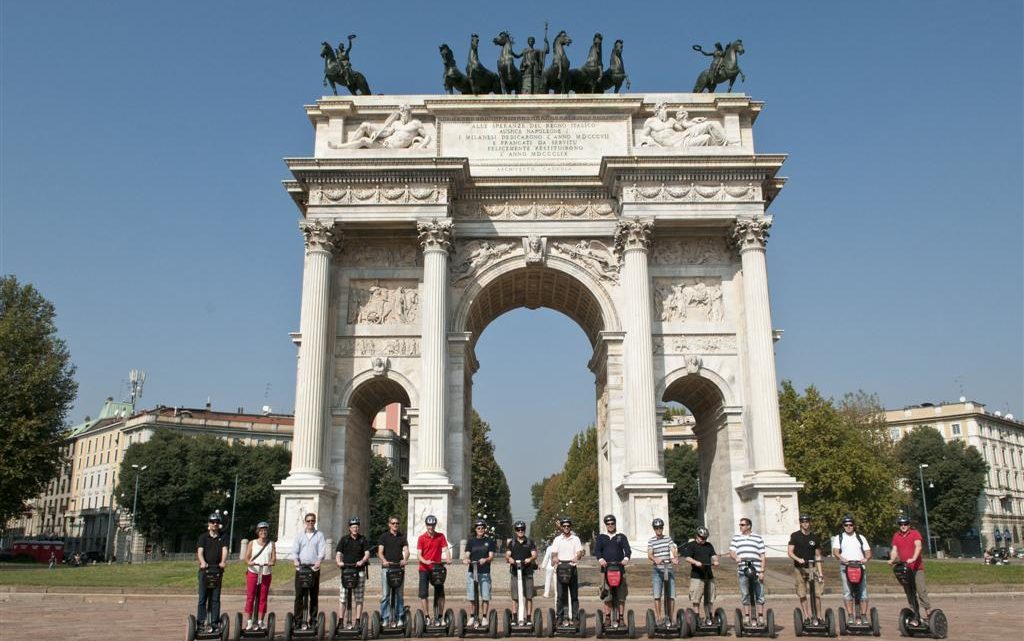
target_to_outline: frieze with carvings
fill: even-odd
[[[737,353],[737,344],[735,335],[727,334],[716,335],[657,336],[653,338],[653,351],[657,354],[702,354]]]
[[[620,264],[618,256],[603,241],[588,239],[581,239],[576,241],[566,240],[555,241],[550,244],[551,250],[554,254],[564,257],[578,264],[599,279],[611,282],[618,282],[619,278]]]
[[[419,298],[417,280],[392,280],[374,279],[372,280],[354,280],[350,282],[348,316],[348,324],[357,324],[385,325],[390,324],[410,324],[418,322]]]
[[[521,250],[521,242],[497,242],[486,240],[474,240],[465,243],[461,243],[451,264],[450,273],[450,281],[453,286],[462,287],[489,265],[502,258]]]
[[[733,254],[729,247],[726,239],[718,237],[695,237],[693,238],[659,238],[651,250],[651,262],[655,265],[725,265],[730,264]]]
[[[459,218],[469,220],[587,220],[615,218],[617,209],[616,203],[610,200],[557,202],[545,201],[509,201],[498,202],[478,201],[461,201],[453,204],[453,215]]]
[[[446,189],[437,185],[430,185],[355,184],[351,185],[325,186],[312,189],[309,196],[309,205],[383,205],[406,204],[433,204],[446,202]]]
[[[721,279],[696,277],[694,278],[668,279],[658,278],[654,279],[653,305],[656,316],[663,322],[718,322],[724,319],[723,299]]]
[[[389,241],[385,242],[378,242],[355,238],[350,238],[338,260],[339,264],[349,267],[416,267],[422,265],[422,253],[414,241],[402,242]]]
[[[411,357],[420,355],[420,340],[416,338],[337,338],[335,345],[335,356],[342,357]]]
[[[677,184],[640,185],[636,184],[625,187],[623,191],[624,201],[637,202],[757,202],[762,200],[761,187],[753,182],[741,185],[724,183],[695,182],[691,183]]]

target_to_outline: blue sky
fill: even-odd
[[[768,103],[754,130],[759,151],[791,154],[782,172],[791,181],[769,211],[777,218],[768,250],[774,325],[787,333],[777,348],[778,375],[836,396],[859,389],[877,393],[889,407],[968,396],[995,409],[1024,414],[1024,267],[1021,2],[898,2],[772,2],[695,3],[674,1],[601,5],[590,2],[441,3],[245,2],[4,2],[0,9],[0,270],[35,284],[57,306],[59,328],[78,367],[80,394],[72,419],[96,413],[106,395],[121,396],[129,368],[150,373],[142,404],[202,405],[209,395],[215,408],[293,410],[295,353],[286,333],[297,330],[302,250],[295,209],[278,182],[288,176],[281,157],[310,155],[313,134],[301,107],[322,95],[319,42],[359,34],[351,59],[377,93],[439,93],[438,43],[447,41],[464,61],[469,34],[510,30],[519,41],[542,32],[544,20],[576,37],[569,58],[578,65],[593,31],[622,40],[633,92],[688,91],[704,62],[689,46],[743,38],[748,53],[740,60],[748,80],[736,88]],[[528,514],[528,484],[558,468],[573,433],[593,420],[593,377],[586,368],[590,348],[580,328],[555,312],[518,310],[491,323],[478,345],[477,408],[493,427],[500,461],[509,473],[516,514]],[[482,59],[492,68],[495,51],[481,45]]]

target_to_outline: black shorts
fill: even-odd
[[[428,590],[431,584],[429,580],[430,576],[430,571],[418,570],[419,577],[418,598],[423,599],[427,599],[429,595]],[[438,598],[444,598],[445,596],[443,584],[438,586],[434,586],[435,592],[435,596]]]

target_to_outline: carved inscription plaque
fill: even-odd
[[[469,118],[445,119],[441,127],[441,154],[447,156],[463,156],[470,159],[474,172],[482,175],[493,174],[536,175],[559,173],[594,173],[604,155],[622,155],[627,152],[628,126],[626,121],[583,116],[545,116],[541,118],[529,116],[509,116],[486,121]]]

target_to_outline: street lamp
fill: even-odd
[[[229,493],[229,495],[232,499],[231,518],[229,536],[228,551],[230,556],[232,549],[233,533],[235,520],[236,506],[238,487],[238,474],[236,473],[234,481],[234,488],[233,493]]]
[[[132,464],[131,467],[137,471],[136,475],[135,482],[131,523],[131,541],[128,552],[129,556],[129,563],[132,563],[133,559],[135,536],[135,523],[139,482],[141,475],[148,467],[147,465],[140,466],[136,464]]]
[[[927,502],[925,494],[925,488],[923,480],[923,469],[928,467],[928,464],[924,463],[925,464],[919,464],[919,477],[924,513],[928,551],[930,556],[932,553],[932,545],[929,526]]]

